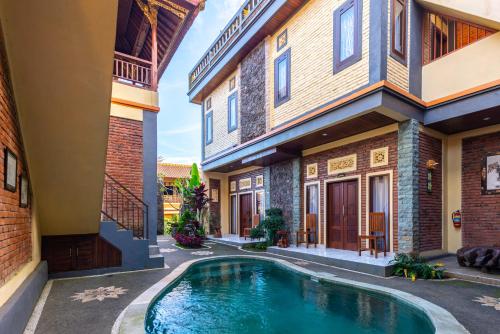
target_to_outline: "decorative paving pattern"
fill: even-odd
[[[500,311],[500,298],[498,298],[487,296],[481,296],[483,297],[478,297],[472,301],[474,301],[482,304],[482,306],[492,307],[496,309],[494,310]]]
[[[196,252],[191,252],[192,255],[203,256],[211,255],[214,253],[211,251],[194,251]]]
[[[101,301],[108,298],[115,299],[119,298],[119,295],[127,294],[125,293],[129,290],[120,287],[111,286],[107,287],[100,287],[96,289],[90,289],[80,293],[76,293],[76,294],[70,297],[75,301],[80,301],[84,303],[96,300]]]
[[[160,253],[167,253],[176,252],[177,250],[178,249],[170,248],[160,248]]]

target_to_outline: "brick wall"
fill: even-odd
[[[419,208],[420,211],[419,216],[420,221],[419,226],[419,251],[437,250],[442,249],[442,144],[441,140],[420,132],[419,137]],[[438,163],[435,170],[432,171],[432,192],[427,192],[427,171],[426,162],[431,159]]]
[[[238,128],[228,134],[228,97],[236,91],[239,93],[240,89],[240,70],[238,68],[217,87],[211,93],[204,101],[205,105],[204,111],[205,115],[211,111],[213,112],[213,142],[205,146],[205,157],[207,158],[227,149],[239,144],[239,138],[241,118],[240,115],[241,98],[239,95],[237,100],[238,104]],[[232,78],[235,78],[236,88],[230,91],[229,83]],[[207,101],[211,98],[211,108],[207,108]],[[205,135],[203,138],[203,144],[205,144]]]
[[[270,126],[275,127],[306,112],[348,93],[368,83],[369,79],[369,26],[370,0],[361,1],[363,10],[362,19],[361,41],[362,45],[362,59],[339,73],[334,74],[333,67],[333,12],[346,1],[344,0],[317,0],[308,2],[268,39],[269,56],[267,61],[269,66],[268,83],[268,96],[270,108]],[[274,60],[289,48],[291,48],[291,100],[274,109]],[[288,45],[278,52],[276,45],[277,36],[285,29],[287,29]]]
[[[489,134],[471,138],[464,139],[462,143],[462,234],[463,246],[494,245],[500,246],[500,195],[481,195],[481,168],[482,160],[487,152],[500,152],[500,132]]]
[[[230,186],[230,185],[232,181],[236,181],[236,192],[247,192],[248,191],[264,189],[263,187],[257,188],[256,185],[256,176],[263,175],[264,173],[264,168],[260,168],[255,170],[229,176],[229,181],[228,179],[229,184],[228,186],[230,190]],[[252,187],[249,189],[240,189],[239,186],[239,182],[241,179],[245,179],[246,178],[251,178],[252,180]],[[236,193],[231,191],[229,191],[230,195],[232,193]]]
[[[142,122],[128,119],[110,116],[110,120],[106,164],[106,172],[131,191],[139,198],[143,199],[143,143]]]
[[[3,150],[7,147],[17,155],[17,175],[27,171],[24,156],[23,145],[19,127],[12,88],[9,77],[8,70],[2,36],[0,30],[0,141],[2,148],[0,152],[1,159],[0,164],[1,171],[0,174],[0,287],[24,264],[30,261],[32,256],[31,227],[31,212],[30,208],[19,208],[19,181],[17,181],[17,188],[16,192],[11,192],[4,189],[4,154]]]
[[[366,233],[366,193],[367,189],[366,174],[379,171],[393,170],[393,182],[392,186],[393,190],[393,225],[394,231],[391,237],[394,241],[394,248],[396,251],[398,246],[397,233],[398,229],[397,214],[398,210],[397,167],[397,132],[390,133],[321,152],[306,156],[303,159],[302,171],[305,182],[309,182],[320,181],[320,242],[325,243],[326,214],[325,209],[325,185],[324,181],[336,177],[327,175],[327,160],[357,153],[357,170],[352,172],[345,173],[345,177],[356,175],[361,175],[361,204],[361,218],[362,232]],[[370,150],[388,146],[389,148],[389,158],[388,165],[374,168],[370,168]],[[306,179],[306,166],[313,163],[318,163],[318,178],[310,179]],[[302,202],[304,200],[302,190]],[[304,219],[302,213],[302,225]]]

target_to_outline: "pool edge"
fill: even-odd
[[[213,256],[190,260],[182,263],[170,273],[145,291],[135,299],[123,310],[115,321],[111,333],[113,334],[128,333],[126,334],[144,333],[146,314],[149,306],[162,291],[172,284],[188,270],[194,264],[221,259],[236,259],[240,258],[251,259],[256,259],[276,263],[296,272],[314,277],[322,281],[348,286],[393,297],[420,310],[425,313],[430,320],[435,329],[435,334],[469,334],[469,332],[450,312],[443,308],[424,299],[403,291],[399,290],[337,277],[335,275],[322,272],[318,273],[293,264],[286,260],[254,255],[223,255],[219,256]]]

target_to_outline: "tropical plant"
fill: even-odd
[[[262,227],[265,231],[267,239],[269,245],[274,245],[276,242],[276,232],[283,229],[285,225],[285,222],[283,216],[282,210],[278,208],[271,208],[266,211],[266,215],[265,219],[261,223]]]
[[[173,231],[174,226],[178,226],[177,225],[179,221],[179,216],[177,215],[173,215],[170,219],[166,220],[164,224],[164,235],[171,235]]]
[[[398,253],[395,257],[390,263],[394,265],[393,274],[394,276],[412,277],[426,279],[440,279],[444,278],[444,270],[440,264],[430,264],[422,257],[415,253]]]
[[[250,230],[250,238],[255,239],[259,239],[265,237],[265,230],[263,229],[262,224],[260,224]]]

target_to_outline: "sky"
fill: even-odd
[[[163,162],[184,163],[190,164],[194,162],[199,164],[201,159],[201,106],[190,103],[187,95],[188,87],[188,74],[202,56],[243,2],[243,0],[207,0],[205,10],[199,13],[191,28],[186,35],[163,75],[159,83],[160,112],[158,116],[158,156],[163,157]]]

